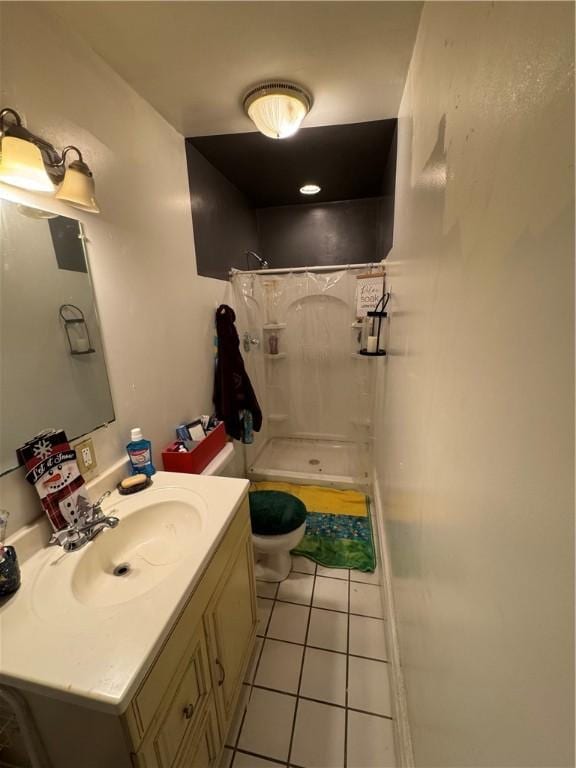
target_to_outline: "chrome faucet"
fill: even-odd
[[[247,250],[243,253],[245,253],[247,265],[247,269],[250,269],[250,256],[256,259],[260,265],[260,269],[268,269],[269,267],[267,260],[260,256],[253,250]]]
[[[119,524],[120,520],[114,516],[105,516],[101,508],[101,504],[112,492],[107,490],[94,504],[90,505],[87,512],[79,518],[78,522],[64,529],[58,531],[53,534],[50,540],[49,544],[62,546],[65,552],[72,552],[78,550],[91,541],[105,528],[114,528]]]

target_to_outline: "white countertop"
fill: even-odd
[[[21,560],[22,584],[20,590],[0,605],[0,683],[116,714],[124,711],[181,610],[198,582],[248,489],[248,480],[159,472],[154,475],[152,487],[134,495],[122,497],[115,491],[103,504],[104,513],[118,516],[121,522],[117,528],[103,531],[97,539],[76,552],[66,553],[58,546],[39,546],[49,532],[43,518],[23,534],[16,534],[9,543],[14,545]],[[70,585],[82,558],[102,537],[113,536],[122,530],[122,517],[140,514],[134,508],[134,503],[148,504],[169,498],[173,493],[193,502],[201,511],[201,522],[195,543],[165,579],[138,596],[113,605],[89,605],[77,598]]]

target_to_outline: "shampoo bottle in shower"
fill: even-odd
[[[269,354],[274,355],[278,354],[278,338],[277,334],[273,333],[269,335],[268,340]]]

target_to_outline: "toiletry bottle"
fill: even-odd
[[[152,463],[151,442],[143,438],[141,427],[131,429],[131,440],[126,447],[130,460],[132,468],[132,474],[136,474],[143,473],[149,476],[153,475],[156,471]]]

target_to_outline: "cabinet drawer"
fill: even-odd
[[[168,768],[172,765],[184,739],[196,726],[202,714],[203,706],[209,692],[209,671],[205,639],[200,631],[190,653],[188,665],[185,669],[179,686],[154,739],[159,765],[163,768]]]

